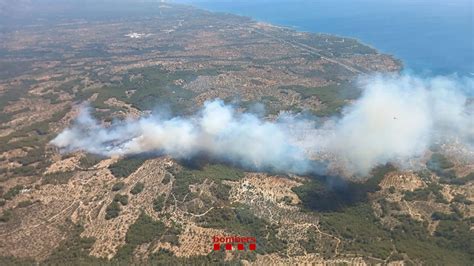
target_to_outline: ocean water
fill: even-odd
[[[385,53],[391,54],[403,61],[406,70],[417,74],[430,75],[444,75],[457,73],[462,76],[474,77],[474,0],[322,0],[243,0],[237,1],[227,0],[179,0],[178,2],[190,4],[209,10],[232,13],[251,17],[259,21],[263,21],[282,26],[292,27],[298,30],[314,32],[321,32],[352,37],[372,46]]]

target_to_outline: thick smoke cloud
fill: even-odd
[[[254,115],[246,113],[242,114],[237,113],[233,107],[225,104],[220,100],[207,102],[201,112],[193,117],[165,119],[155,116],[147,117],[132,121],[121,122],[107,128],[103,127],[91,117],[90,112],[86,109],[82,110],[74,125],[57,136],[51,143],[67,151],[82,150],[107,156],[116,155],[124,155],[156,152],[162,154],[166,154],[176,158],[186,159],[198,155],[205,154],[214,158],[235,163],[251,169],[269,169],[288,172],[305,172],[309,170],[307,157],[302,148],[290,144],[285,129],[285,124],[275,123],[261,120]]]
[[[473,105],[467,105],[466,91],[473,91],[472,81],[441,77],[429,79],[421,79],[409,76],[378,76],[363,79],[360,84],[364,89],[363,96],[353,105],[346,109],[343,117],[335,122],[332,129],[333,134],[328,149],[340,159],[348,170],[356,173],[365,174],[376,165],[389,162],[396,163],[403,167],[414,167],[413,163],[417,163],[416,158],[421,157],[431,145],[455,141],[464,143],[472,150],[474,132]]]
[[[454,141],[463,143],[472,151],[474,134],[473,105],[468,103],[467,93],[473,93],[472,80],[442,77],[423,79],[406,75],[380,76],[361,78],[360,85],[363,90],[361,97],[345,109],[341,117],[337,117],[320,122],[302,118],[297,115],[282,114],[276,121],[266,121],[251,113],[239,113],[233,107],[218,100],[207,102],[199,113],[190,117],[177,117],[170,119],[165,119],[155,115],[116,123],[109,127],[104,127],[91,117],[87,109],[83,110],[73,125],[58,135],[51,143],[66,151],[82,150],[107,156],[152,153],[166,154],[176,158],[190,158],[201,154],[256,170],[270,170],[288,173],[299,173],[320,172],[321,168],[316,166],[315,161],[323,162],[332,168],[350,175],[367,175],[373,167],[390,162],[403,167],[415,167],[417,161],[433,144]]]

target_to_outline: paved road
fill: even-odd
[[[314,47],[309,46],[305,44],[294,41],[284,40],[286,39],[276,37],[255,28],[254,27],[254,32],[258,33],[272,39],[288,44],[292,46],[300,49],[309,53],[317,56],[324,60],[341,66],[354,73],[359,74],[363,74],[366,73],[355,68],[337,60],[321,55],[319,50]]]

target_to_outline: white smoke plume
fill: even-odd
[[[377,76],[363,79],[360,84],[364,90],[361,98],[354,104],[346,109],[342,118],[334,123],[328,149],[337,156],[350,171],[361,174],[367,174],[370,169],[377,165],[391,162],[407,168],[414,167],[413,163],[426,152],[431,145],[454,141],[464,143],[472,152],[474,134],[473,105],[467,105],[467,92],[473,93],[472,80],[463,80],[454,78],[440,77],[428,79],[422,79],[409,76]]]
[[[151,116],[131,121],[119,122],[107,128],[102,126],[92,118],[88,109],[83,109],[72,127],[65,130],[52,141],[53,144],[67,151],[81,150],[106,156],[117,155],[124,155],[156,152],[162,154],[166,154],[176,158],[183,159],[191,158],[196,155],[205,154],[214,158],[232,162],[251,169],[269,169],[287,172],[308,172],[306,155],[302,149],[289,143],[288,136],[285,132],[285,125],[261,120],[252,114],[244,113],[237,113],[233,107],[224,104],[220,99],[205,103],[201,112],[195,116],[183,118],[162,119],[156,116]]]
[[[290,173],[307,173],[322,170],[316,168],[314,160],[321,160],[354,175],[367,175],[373,167],[390,162],[405,167],[413,167],[412,162],[423,155],[433,143],[454,141],[461,142],[472,150],[474,137],[473,112],[473,105],[468,103],[467,95],[473,92],[472,80],[449,77],[440,77],[424,79],[406,75],[384,75],[361,78],[362,96],[343,110],[342,116],[321,122],[301,118],[296,115],[283,114],[275,121],[266,121],[250,113],[238,113],[233,106],[226,105],[220,100],[208,101],[199,113],[190,117],[177,117],[170,119],[163,119],[158,116],[149,116],[138,119],[118,122],[109,127],[104,127],[91,117],[87,109],[83,110],[72,126],[60,133],[51,143],[65,151],[81,150],[106,156],[151,153],[166,154],[179,159],[205,154],[213,158],[234,163],[249,169],[268,170]]]

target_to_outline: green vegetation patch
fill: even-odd
[[[273,96],[262,96],[260,99],[250,100],[239,102],[239,107],[244,109],[249,112],[253,112],[256,105],[257,106],[263,104],[265,112],[268,115],[277,115],[283,110],[287,110],[288,108],[285,109],[281,101],[277,98]],[[235,98],[231,96],[227,98],[226,97],[225,102],[227,103],[231,103]],[[293,112],[297,112],[296,107],[297,109],[297,105],[296,104],[291,107]]]
[[[404,196],[403,199],[407,201],[416,201],[414,200],[421,201],[427,201],[429,197],[430,193],[430,190],[421,188],[417,189],[413,190],[415,191],[408,191],[408,190],[404,192]]]
[[[474,181],[474,172],[471,173],[463,177],[456,177],[454,174],[454,170],[449,170],[449,174],[450,173],[448,177],[445,176],[440,178],[440,183],[455,185],[464,185],[468,183],[469,182]]]
[[[428,163],[427,164],[428,168],[435,169],[448,169],[454,167],[454,164],[448,160],[445,156],[439,153],[433,153]]]
[[[433,153],[430,159],[427,163],[426,165],[428,169],[435,173],[444,180],[448,180],[447,182],[452,179],[456,179],[456,175],[454,170],[450,168],[454,167],[454,165],[450,160],[443,155],[439,153]]]
[[[123,178],[127,177],[137,170],[146,160],[145,158],[139,157],[130,157],[128,158],[124,158],[109,166],[109,169],[114,176],[118,178]]]
[[[114,197],[114,202],[118,202],[125,206],[126,205],[128,204],[129,200],[128,195],[118,194],[117,193]]]
[[[68,183],[70,179],[74,176],[74,173],[72,172],[53,172],[55,173],[50,173],[43,176],[42,179],[42,183],[43,185],[48,184],[58,185],[59,184],[64,184]]]
[[[70,106],[56,113],[49,119],[35,123],[17,130],[8,136],[0,137],[0,153],[3,152],[19,148],[27,151],[27,155],[19,158],[12,158],[11,161],[15,161],[21,164],[23,166],[7,170],[6,177],[11,178],[19,176],[30,176],[41,175],[51,163],[49,159],[44,155],[47,153],[45,148],[48,142],[53,138],[55,133],[49,129],[50,123],[59,121],[70,109]]]
[[[315,229],[311,229],[311,227],[308,231],[307,235],[306,233],[307,239],[298,241],[304,248],[307,252],[314,253],[318,252],[318,242],[320,242],[318,238],[318,233]]]
[[[381,227],[378,220],[373,214],[372,207],[368,204],[360,204],[356,206],[347,208],[342,211],[337,212],[323,213],[321,215],[320,222],[322,230],[344,238],[344,250],[357,253],[358,254],[370,255],[379,258],[385,258],[389,256],[392,250],[392,246],[390,238],[390,234]]]
[[[111,190],[115,192],[121,190],[125,185],[125,183],[123,182],[118,182],[113,185]]]
[[[11,169],[7,173],[7,177],[24,176],[32,176],[38,173],[39,172],[38,167],[32,166],[21,166],[23,167],[19,167]]]
[[[151,242],[158,239],[162,236],[166,229],[165,225],[160,221],[155,221],[149,216],[143,213],[142,212],[135,223],[130,226],[127,232],[125,240],[126,244],[118,250],[114,260],[125,262],[130,260],[136,247],[142,244]]]
[[[120,213],[121,209],[121,208],[118,202],[114,200],[107,206],[106,211],[105,219],[108,220],[118,217]]]
[[[17,208],[24,208],[29,206],[33,204],[33,203],[35,203],[30,200],[24,200],[26,201],[22,201],[18,203]]]
[[[164,185],[167,185],[171,180],[171,175],[168,173],[166,173],[162,181],[163,186]]]
[[[11,256],[4,257],[0,256],[0,265],[37,265],[37,264],[34,259],[28,258],[19,258]]]
[[[13,85],[10,89],[4,91],[2,94],[0,98],[0,111],[4,112],[3,111],[3,107],[7,106],[9,103],[14,102],[18,100],[25,95],[26,95],[31,85],[35,84],[36,82],[37,81],[29,80],[23,80],[21,84],[17,85]],[[1,68],[2,69],[1,65],[4,62],[0,63],[0,70]],[[0,71],[1,74],[1,70]]]
[[[13,211],[10,209],[8,209],[3,211],[2,215],[0,215],[0,222],[4,222],[3,223],[10,221],[13,217]]]
[[[437,211],[433,213],[431,217],[432,217],[433,220],[451,220],[456,221],[461,219],[463,217],[461,217],[456,213],[449,213],[439,212]]]
[[[245,173],[239,169],[219,164],[209,164],[200,169],[196,170],[187,168],[184,167],[181,171],[173,171],[175,178],[172,191],[178,200],[182,200],[186,195],[190,193],[189,186],[198,183],[202,183],[205,179],[209,179],[215,182],[215,187],[211,188],[211,192],[218,198],[224,199],[228,197],[228,193],[230,188],[222,183],[223,180],[228,180],[233,181],[238,180],[244,177]]]
[[[462,265],[469,261],[469,250],[471,246],[467,240],[472,238],[461,224],[456,225],[460,231],[455,235],[449,235],[448,232],[453,231],[454,223],[469,223],[467,219],[462,219],[460,212],[453,209],[453,215],[447,215],[435,213],[434,218],[438,219],[446,225],[440,229],[445,233],[435,233],[435,236],[431,236],[427,229],[428,224],[420,223],[408,217],[397,214],[400,209],[398,204],[382,199],[378,200],[382,208],[383,216],[390,216],[398,221],[396,226],[392,228],[385,228],[380,220],[374,214],[370,201],[367,197],[367,193],[379,190],[378,184],[385,174],[395,169],[390,165],[376,169],[372,174],[373,178],[364,183],[354,183],[346,182],[342,185],[338,185],[338,180],[331,180],[331,186],[327,188],[327,183],[317,179],[308,182],[299,187],[293,189],[299,196],[305,209],[319,211],[321,230],[343,239],[341,249],[347,252],[360,254],[385,259],[391,254],[399,257],[404,254],[417,263],[453,265]],[[447,203],[441,193],[439,184],[430,183],[428,187],[410,192],[406,192],[405,200],[426,200],[433,199],[439,202]],[[459,238],[464,248],[452,242],[459,237],[458,233],[467,235],[469,237]],[[450,222],[453,227],[447,227]]]
[[[91,154],[86,154],[86,155],[79,159],[79,166],[83,168],[90,168],[94,166],[103,160],[103,157],[99,155]]]
[[[442,193],[441,192],[442,187],[438,184],[434,183],[430,183],[427,187],[415,189],[414,191],[406,191],[405,190],[403,199],[409,201],[425,201],[429,200],[430,197],[434,197],[435,201],[437,202],[446,204],[449,203],[444,197]]]
[[[325,212],[320,214],[320,225],[322,230],[343,239],[341,249],[348,252],[385,259],[391,254],[400,257],[405,253],[412,261],[429,265],[439,264],[444,265],[467,265],[469,260],[472,260],[473,233],[469,231],[469,220],[441,220],[433,236],[429,234],[427,222],[422,223],[404,215],[392,216],[399,221],[394,228],[385,228],[374,214],[370,204],[364,203],[335,212]]]
[[[427,223],[422,223],[414,220],[407,216],[399,216],[398,219],[401,224],[392,229],[392,238],[398,252],[407,254],[409,258],[417,262],[429,265],[467,265],[474,259],[473,246],[472,240],[474,235],[470,232],[467,225],[468,221],[440,221],[433,238],[427,230]]]
[[[279,88],[287,91],[287,89],[295,91],[301,94],[303,99],[308,98],[313,96],[318,98],[324,105],[324,108],[315,112],[318,116],[327,116],[339,114],[342,110],[342,108],[346,105],[348,100],[353,100],[360,96],[360,90],[355,87],[354,84],[348,83],[341,84],[335,84],[322,87],[306,87],[297,85],[293,86],[284,86]]]
[[[74,93],[73,88],[76,87],[81,86],[81,80],[79,79],[74,79],[72,80],[66,81],[62,83],[58,86],[54,88],[54,91],[58,93],[62,92],[66,92],[70,94],[74,95]]]
[[[174,222],[173,222],[171,227],[167,228],[166,232],[163,235],[160,240],[162,241],[160,242],[167,242],[173,245],[178,246],[179,246],[179,235],[181,234],[182,230],[181,226],[180,226]]]
[[[26,108],[21,109],[11,112],[0,112],[0,124],[6,123],[11,120],[15,118],[13,117],[16,115],[30,110],[30,109],[26,107]],[[3,109],[1,108],[0,108],[1,111]],[[4,95],[3,93],[2,97]]]
[[[22,61],[16,60],[14,61],[0,61],[0,79],[4,80],[9,79],[16,76],[30,72],[33,68],[30,62],[26,61]],[[11,53],[10,51],[7,53]]]
[[[233,168],[225,165],[219,164],[209,164],[205,166],[200,170],[194,170],[193,173],[194,174],[199,178],[208,178],[214,180],[225,180],[236,181],[244,177],[245,173],[239,169]]]
[[[204,227],[224,229],[229,232],[237,234],[235,235],[256,237],[257,241],[257,253],[262,254],[267,254],[277,252],[284,252],[287,248],[287,244],[286,240],[277,238],[277,227],[254,215],[247,207],[242,206],[238,206],[234,208],[229,208],[229,207],[211,210],[207,215],[198,218],[198,222]]]
[[[192,105],[190,100],[195,96],[193,92],[185,89],[175,81],[181,80],[189,82],[196,78],[199,73],[191,71],[169,71],[160,67],[148,67],[144,68],[130,70],[123,78],[123,80],[108,87],[98,89],[99,95],[96,101],[92,103],[94,107],[98,108],[107,109],[111,107],[103,103],[108,99],[113,97],[131,104],[136,108],[142,110],[151,110],[159,106],[168,106],[172,112],[181,113]],[[128,98],[125,92],[132,89],[137,91]]]
[[[213,251],[209,254],[205,256],[180,257],[176,257],[173,252],[166,249],[159,249],[157,252],[152,254],[149,258],[149,263],[153,265],[222,265],[225,258],[225,252],[219,251]]]
[[[18,160],[16,161],[23,165],[21,166],[28,166],[28,165],[42,161],[45,159],[44,155],[45,151],[43,147],[36,147],[28,151],[28,152],[26,156],[16,159]]]
[[[305,210],[313,210],[325,212],[330,211],[340,210],[348,206],[353,206],[359,203],[368,202],[368,194],[378,191],[380,189],[379,184],[385,175],[390,172],[396,170],[394,167],[388,164],[389,165],[379,166],[372,171],[371,176],[366,182],[354,182],[335,177],[326,176],[313,178],[299,186],[292,189],[299,197]]]
[[[228,201],[229,199],[229,195],[231,188],[231,186],[223,184],[219,184],[217,185],[211,186],[210,190],[213,196],[214,195],[218,200],[223,201]]]
[[[140,182],[137,182],[131,190],[130,193],[134,195],[136,195],[142,192],[145,186],[144,183]]]
[[[453,202],[456,202],[468,205],[473,204],[473,202],[466,198],[466,196],[460,194],[456,194],[453,199]]]
[[[381,217],[384,217],[389,215],[393,213],[393,212],[397,212],[401,211],[401,208],[398,202],[389,201],[384,198],[381,199],[377,201],[380,205],[382,213],[381,212]]]
[[[16,185],[8,190],[3,196],[4,199],[9,200],[13,199],[13,198],[19,194],[20,194],[21,190],[25,188],[24,187],[23,185]]]
[[[471,229],[471,221],[467,220],[453,219],[448,219],[444,220],[441,220],[436,229],[434,235],[441,238],[437,240],[437,244],[446,248],[450,248],[459,250],[463,251],[468,254],[471,254],[471,258],[474,258],[474,233]]]
[[[174,172],[175,180],[173,184],[172,191],[172,192],[174,196],[175,196],[177,200],[183,200],[186,195],[190,193],[189,186],[193,184],[199,183],[203,181],[203,179],[198,177],[192,173],[193,172],[186,169],[184,169],[175,173]]]
[[[47,265],[105,265],[108,261],[104,259],[99,258],[89,255],[92,247],[95,242],[95,238],[83,238],[80,236],[84,229],[82,225],[76,225],[69,221],[70,232],[68,238],[61,243],[46,260],[41,263]]]
[[[185,114],[191,109],[195,107],[192,100],[196,96],[194,92],[183,88],[183,84],[191,82],[201,75],[210,76],[214,76],[226,71],[237,71],[242,68],[231,66],[217,66],[213,68],[196,70],[182,70],[170,71],[158,66],[152,66],[143,68],[133,69],[124,75],[121,81],[115,82],[111,85],[95,91],[99,93],[97,100],[92,103],[93,107],[104,109],[117,109],[116,107],[112,107],[104,103],[108,98],[114,98],[131,104],[136,108],[140,110],[152,110],[158,106],[166,108],[173,114],[181,115]],[[96,77],[105,82],[110,82],[110,77]],[[132,95],[126,95],[127,90],[136,90]]]
[[[161,212],[164,206],[166,199],[164,195],[160,195],[156,197],[153,202],[153,210],[157,212]]]

